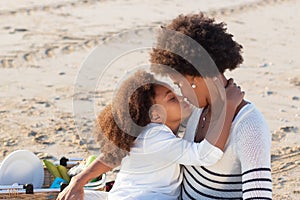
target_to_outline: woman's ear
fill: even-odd
[[[193,76],[192,81],[193,79],[193,81],[197,86],[202,84],[203,78],[199,76]]]

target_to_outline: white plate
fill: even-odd
[[[29,184],[29,183],[33,184],[34,188],[41,188],[43,184],[44,178],[44,172],[42,163],[38,157],[30,151],[26,150],[18,150],[13,152],[6,157],[1,164],[0,169],[0,184],[4,185],[8,185],[16,183],[21,184]]]

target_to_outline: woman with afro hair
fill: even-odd
[[[241,53],[242,47],[240,44],[233,40],[233,35],[227,32],[226,27],[224,23],[218,23],[213,19],[206,16],[203,13],[191,15],[180,15],[168,25],[162,29],[186,35],[199,45],[207,52],[197,52],[189,42],[183,42],[173,34],[166,35],[162,34],[158,36],[158,48],[154,48],[151,54],[151,63],[161,65],[152,69],[157,73],[162,74],[167,73],[180,88],[184,95],[189,98],[188,88],[192,88],[197,97],[197,101],[192,103],[203,109],[197,120],[188,124],[187,129],[197,129],[196,133],[192,131],[186,131],[185,138],[191,138],[191,141],[200,142],[205,138],[209,126],[212,121],[212,99],[205,80],[212,77],[216,78],[222,81],[225,88],[228,81],[224,74],[225,70],[234,70],[243,60]],[[270,132],[267,124],[263,116],[252,103],[243,100],[235,111],[235,115],[227,144],[226,145],[223,157],[215,164],[210,166],[186,165],[183,168],[182,199],[227,199],[272,199],[272,186],[270,152],[271,144]],[[194,61],[198,58],[203,59],[207,53],[215,65],[203,65],[198,68],[182,57],[174,53],[175,49],[188,55],[188,60]],[[184,77],[184,81],[172,71],[179,73]],[[217,73],[210,73],[215,66]]]
[[[180,197],[182,177],[180,164],[206,166],[213,165],[222,157],[224,148],[230,129],[230,125],[234,115],[234,111],[241,101],[244,95],[231,79],[226,89],[227,111],[224,125],[222,129],[220,139],[213,145],[208,136],[200,144],[185,140],[176,136],[180,125],[182,121],[191,115],[192,111],[192,106],[181,97],[176,95],[171,88],[167,84],[157,81],[152,74],[139,70],[122,83],[113,99],[112,103],[106,106],[101,112],[98,118],[98,128],[95,134],[100,144],[102,156],[88,168],[78,175],[72,178],[70,185],[59,195],[58,199],[83,199],[83,185],[89,180],[115,165],[119,165],[119,160],[122,159],[120,171],[111,190],[107,195],[107,199],[177,199]],[[100,191],[96,194],[92,192],[85,195],[85,199],[95,199],[98,194],[98,199],[106,195]]]

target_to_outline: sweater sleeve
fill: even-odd
[[[194,165],[209,166],[214,164],[222,157],[223,153],[220,149],[214,146],[204,139],[202,142],[198,143],[190,142],[184,139],[176,137],[172,132],[165,130],[160,129],[160,130],[151,131],[151,139],[145,142],[145,150],[148,152],[157,152],[156,159],[161,159],[166,160],[171,163],[174,162],[179,164],[190,165]]]
[[[185,132],[183,138],[188,141],[194,141],[195,136],[197,129],[199,121],[199,119],[203,109],[199,108],[193,108],[193,111],[187,122]]]
[[[236,138],[237,154],[241,163],[242,177],[242,185],[243,199],[272,199],[272,190],[271,167],[270,155],[271,141],[270,132],[268,127],[262,115],[257,111],[250,115],[246,117],[248,118],[242,120],[239,124],[238,129],[238,134]]]

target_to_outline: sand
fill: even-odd
[[[122,66],[110,68],[102,78],[98,86],[99,90],[91,89],[86,97],[80,100],[82,103],[95,103],[94,112],[86,118],[80,117],[81,121],[76,121],[76,111],[74,115],[73,99],[86,93],[77,93],[76,86],[78,74],[84,61],[98,45],[109,46],[111,35],[121,43],[126,43],[126,34],[118,34],[124,32],[142,28],[149,31],[164,24],[181,13],[196,13],[201,10],[221,21],[225,21],[229,30],[244,47],[244,62],[239,69],[226,74],[233,77],[246,92],[246,99],[251,100],[263,113],[270,127],[272,138],[272,167],[274,199],[299,199],[300,194],[300,62],[297,57],[299,47],[300,15],[297,9],[300,5],[300,0],[293,0],[231,1],[164,1],[160,0],[153,3],[135,0],[129,1],[95,1],[91,0],[79,1],[56,0],[47,3],[35,0],[17,0],[12,2],[0,2],[0,42],[1,46],[0,57],[0,135],[1,161],[11,152],[18,149],[30,149],[42,159],[58,160],[61,156],[74,157],[85,157],[98,151],[89,135],[93,128],[94,118],[98,111],[109,102],[116,84],[127,71]],[[140,40],[144,35],[134,32]],[[135,59],[133,54],[131,61]]]

